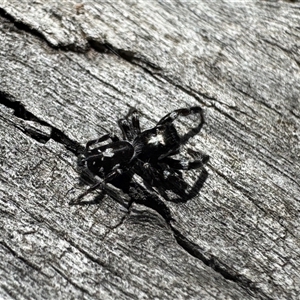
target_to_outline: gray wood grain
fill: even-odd
[[[67,299],[216,299],[297,299],[300,291],[299,228],[299,179],[300,175],[299,118],[300,63],[299,40],[299,3],[258,1],[235,2],[124,1],[113,4],[92,1],[75,5],[72,1],[20,2],[10,0],[0,3],[0,135],[1,141],[0,172],[0,237],[0,297],[7,299]],[[169,201],[156,192],[169,208],[174,219],[170,225],[154,210],[145,205],[134,204],[128,212],[122,202],[127,196],[116,189],[114,197],[106,195],[98,205],[72,206],[67,204],[86,188],[79,185],[76,169],[76,155],[87,140],[112,132],[120,135],[116,120],[134,106],[140,111],[142,127],[149,128],[172,109],[200,105],[204,109],[206,122],[200,133],[189,140],[181,155],[189,159],[188,148],[208,154],[211,158],[206,167],[209,176],[198,194],[184,203]],[[200,169],[183,173],[185,181],[191,185],[199,178]],[[182,119],[177,125],[181,132],[186,132],[192,124]],[[93,199],[97,192],[87,197]]]

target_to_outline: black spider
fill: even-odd
[[[138,115],[136,109],[131,109],[127,115],[118,121],[119,126],[123,134],[123,140],[112,134],[107,134],[97,139],[93,140],[87,142],[85,149],[80,159],[81,164],[86,168],[90,175],[97,179],[96,183],[77,198],[79,200],[92,191],[98,188],[104,188],[105,184],[112,181],[117,177],[130,170],[142,177],[148,183],[160,182],[170,175],[178,174],[178,170],[187,170],[202,167],[209,157],[205,155],[195,161],[178,160],[170,157],[179,153],[180,146],[184,138],[180,138],[173,123],[179,116],[187,116],[193,114],[199,114],[200,121],[197,127],[193,129],[193,135],[200,130],[204,122],[202,110],[199,106],[175,110],[168,114],[161,119],[154,128],[141,132]],[[112,141],[101,146],[100,144],[110,139]],[[192,134],[188,133],[187,137]]]

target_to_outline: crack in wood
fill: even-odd
[[[213,255],[205,254],[198,245],[190,241],[185,237],[181,233],[180,231],[171,225],[171,229],[178,244],[187,252],[194,257],[200,260],[206,265],[222,276],[226,279],[234,282],[242,288],[250,295],[259,299],[272,299],[257,287],[256,284],[244,276],[237,274],[232,270],[228,266],[221,262],[215,257]]]
[[[10,22],[13,23],[16,28],[32,35],[47,43],[48,46],[56,50],[69,51],[78,52],[82,53],[87,51],[89,49],[83,49],[75,44],[61,45],[55,45],[50,42],[43,33],[22,21],[17,19],[2,8],[0,6],[0,17],[4,18]]]
[[[111,228],[107,234],[107,235],[124,224],[124,222],[130,213],[130,209],[133,202],[144,205],[149,208],[155,210],[158,214],[162,216],[169,225],[177,243],[188,253],[198,259],[228,280],[235,282],[248,292],[250,295],[266,299],[271,299],[257,288],[253,282],[241,275],[237,275],[226,266],[213,256],[208,256],[203,253],[198,245],[194,244],[182,235],[179,230],[175,229],[170,222],[175,221],[171,216],[171,212],[162,201],[153,201],[154,195],[136,183],[131,187],[135,190],[130,193],[131,200],[128,206],[129,211],[121,220],[118,224]],[[62,144],[76,155],[78,155],[78,150],[74,151],[73,142],[59,130],[50,125],[46,122],[40,119],[25,109],[24,105],[17,101],[13,101],[11,96],[0,91],[0,102],[6,106],[13,109],[15,116],[24,120],[30,120],[35,121],[43,125],[51,127],[52,131],[51,136],[54,140]],[[92,261],[115,273],[110,267],[96,258],[69,239],[66,239],[70,244]],[[52,266],[55,270],[71,284],[83,292],[90,294],[88,291],[69,280],[69,277],[56,267]],[[1,242],[2,245],[9,249],[12,254],[24,262],[38,271],[41,271],[39,269],[27,260],[19,256],[9,247]],[[55,231],[61,236],[61,234],[52,228]]]
[[[30,129],[24,127],[22,131],[29,136],[37,141],[41,143],[46,143],[50,138],[57,142],[65,146],[65,148],[72,152],[73,154],[78,155],[83,151],[84,147],[77,142],[72,140],[60,130],[51,125],[45,121],[42,120],[27,110],[24,105],[20,102],[15,100],[12,96],[0,90],[0,103],[9,108],[14,109],[14,116],[20,119],[27,121],[33,121],[39,124],[50,128],[51,132],[50,136],[46,136],[42,134],[37,131]]]
[[[149,191],[134,181],[131,185],[131,189],[129,193],[131,199],[128,205],[128,213],[123,216],[120,222],[110,229],[108,233],[105,235],[104,239],[114,230],[122,226],[129,215],[133,203],[141,204],[156,211],[161,216],[162,216],[168,225],[172,232],[176,242],[188,253],[202,262],[226,279],[234,282],[250,294],[248,295],[254,296],[259,299],[272,299],[256,286],[256,284],[244,276],[238,274],[232,270],[226,265],[218,259],[212,255],[204,254],[199,245],[195,244],[187,239],[181,232],[171,224],[177,221],[172,218],[169,208],[160,200],[153,201],[154,197],[159,197]]]
[[[56,47],[55,46],[49,43],[49,42],[43,34],[39,31],[31,27],[25,23],[15,18],[10,14],[2,8],[0,6],[0,16],[5,19],[14,24],[17,29],[21,30],[30,34],[44,41],[46,41],[49,46],[54,47]]]

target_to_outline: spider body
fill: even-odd
[[[98,175],[103,178],[107,175],[113,170],[117,168],[123,169],[125,167],[130,164],[130,162],[133,158],[135,153],[134,146],[130,143],[126,141],[117,141],[92,149],[88,150],[85,154],[86,158],[85,157],[87,167],[93,174]]]
[[[168,114],[160,120],[154,128],[143,131],[140,128],[138,115],[135,109],[130,110],[126,116],[118,121],[119,126],[123,134],[123,141],[116,136],[111,134],[107,134],[97,139],[87,142],[85,149],[81,158],[81,162],[93,176],[97,176],[101,178],[95,185],[79,196],[79,199],[99,187],[103,187],[106,183],[111,181],[123,173],[132,170],[140,175],[145,180],[155,176],[165,168],[179,170],[185,170],[198,168],[203,166],[205,158],[193,161],[177,160],[170,157],[179,153],[181,140],[173,123],[179,116],[187,116],[193,114],[198,114],[200,121],[198,127],[199,131],[204,122],[201,107],[190,107],[176,110]],[[108,140],[112,141],[101,146],[100,144]]]

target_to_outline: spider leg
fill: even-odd
[[[110,139],[114,142],[119,141],[119,139],[116,135],[112,134],[106,134],[101,137],[93,140],[88,141],[85,148],[85,153],[88,152],[89,149],[91,145],[93,145],[107,140]]]
[[[189,108],[177,109],[163,117],[158,123],[157,125],[169,124],[173,122],[180,116],[187,116],[191,114],[199,114],[201,118],[201,123],[197,126],[200,127],[203,125],[204,121],[203,113],[202,108],[198,107],[191,107]]]
[[[135,167],[135,171],[144,181],[144,183],[149,190],[152,190],[154,186],[155,188],[162,197],[167,200],[171,200],[167,192],[167,190],[174,192],[175,194],[184,196],[187,185],[182,179],[181,174],[175,171],[177,170],[171,168],[165,163],[160,162],[156,164],[146,163],[138,159]]]
[[[121,128],[123,135],[124,140],[133,141],[136,136],[141,132],[140,127],[140,126],[137,109],[131,108],[128,113],[125,117],[118,120],[119,127]],[[131,124],[128,120],[131,115]]]
[[[123,173],[123,170],[117,165],[102,181],[99,181],[88,189],[83,193],[78,196],[76,202],[77,202],[84,197],[93,191],[100,187],[101,187],[102,190],[103,188],[107,182],[109,182]]]
[[[168,157],[166,157],[160,161],[164,163],[165,163],[169,166],[174,169],[181,170],[186,170],[195,169],[203,167],[203,164],[208,161],[208,156],[205,156],[198,160],[189,161],[187,160],[178,160]]]
[[[142,160],[138,159],[137,159],[134,167],[135,173],[136,173],[144,179],[145,181],[150,183],[150,185],[152,185],[155,179],[159,178],[160,176],[160,174],[158,170],[154,168],[151,164],[147,162],[143,162]]]
[[[132,130],[135,138],[138,134],[140,134],[141,131],[140,126],[138,113],[136,109],[131,109],[128,114],[128,116],[132,115],[131,121],[132,119]]]
[[[174,148],[176,149],[171,149],[167,152],[166,153],[161,155],[158,159],[160,161],[161,161],[166,157],[174,155],[179,154],[179,148]]]
[[[123,118],[118,120],[118,124],[121,130],[123,135],[123,139],[126,140],[131,141],[133,140],[133,136],[131,128],[129,121],[125,118]]]

